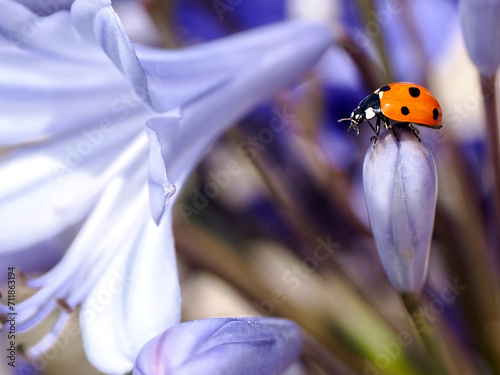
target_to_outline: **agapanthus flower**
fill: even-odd
[[[469,55],[481,74],[487,77],[491,76],[496,73],[500,64],[500,48],[498,48],[498,44],[500,37],[500,25],[498,21],[500,18],[500,2],[495,0],[460,0],[460,8],[461,20],[464,39]]]
[[[63,7],[48,7],[42,3],[0,0],[2,11],[0,17],[0,141],[5,151],[0,170],[0,216],[3,237],[0,253],[11,265],[24,265],[23,270],[37,270],[37,263],[29,263],[29,255],[54,247],[60,235],[77,232],[61,262],[45,274],[25,282],[38,291],[18,306],[18,330],[23,331],[35,326],[55,310],[59,313],[50,333],[26,353],[35,357],[51,346],[63,330],[73,309],[81,304],[80,320],[85,348],[91,362],[102,372],[122,373],[130,370],[141,347],[150,339],[179,321],[180,298],[171,225],[172,194],[182,187],[190,172],[217,137],[254,105],[295,81],[312,67],[329,45],[331,39],[320,25],[300,22],[272,26],[209,44],[174,52],[131,44],[109,0],[77,0]]]
[[[218,318],[186,322],[172,327],[148,342],[140,352],[133,373],[135,375],[163,375],[200,374],[209,375],[230,374],[249,375],[253,374],[268,375],[276,375],[281,374],[295,362],[302,351],[303,341],[300,329],[295,323],[284,319],[251,317],[241,317],[237,318]]]
[[[374,147],[370,147],[365,157],[363,169],[363,183],[366,201],[371,227],[384,269],[392,285],[398,290],[404,292],[419,292],[425,283],[433,227],[437,195],[437,174],[434,159],[424,142],[418,142],[409,130],[402,128],[398,130],[399,142],[389,130],[382,134]]]

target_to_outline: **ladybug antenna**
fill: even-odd
[[[339,119],[338,122],[346,121],[350,121],[352,119],[350,118],[341,118],[343,119]]]

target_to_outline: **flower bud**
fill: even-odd
[[[133,375],[177,375],[200,374],[209,375],[230,374],[249,375],[253,374],[270,375],[280,374],[290,366],[299,356],[303,345],[303,341],[300,329],[296,324],[288,320],[272,318],[247,317],[245,318],[222,318],[193,321],[182,323],[172,327],[146,344],[141,351],[137,359]]]
[[[469,54],[473,62],[479,71],[483,76],[491,76],[495,74],[500,64],[500,50],[499,46],[500,40],[500,1],[496,0],[460,0],[460,6],[461,22],[466,46]]]
[[[437,193],[437,176],[435,164],[432,154],[423,142],[418,142],[406,128],[397,129],[399,142],[389,130],[380,136],[375,147],[370,147],[365,157],[363,171],[363,180],[366,202],[373,235],[387,276],[394,287],[403,292],[420,290],[425,283],[430,245],[433,230]]]

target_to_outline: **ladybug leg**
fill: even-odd
[[[374,141],[373,146],[374,148],[377,142],[380,131],[380,120],[381,122],[380,116],[377,116],[377,119],[375,129],[369,121],[370,126],[374,132],[376,134],[369,139],[372,141]]]
[[[374,133],[378,135],[376,130],[373,126],[369,120],[366,120],[373,131]]]
[[[349,132],[354,129],[356,131],[356,135],[359,135],[360,132],[359,127],[360,126],[354,125],[351,123],[351,124],[348,128],[348,130]]]
[[[421,142],[421,138],[419,136],[419,131],[412,123],[408,123],[408,126],[414,136],[417,138],[418,142]]]
[[[396,132],[394,128],[391,124],[389,120],[390,119],[385,118],[384,120],[386,128],[389,130],[391,130],[394,136],[399,143],[399,139]]]

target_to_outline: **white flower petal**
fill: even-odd
[[[168,51],[141,46],[137,46],[136,50],[149,82],[149,89],[156,109],[163,111],[191,102],[209,94],[222,85],[226,84],[251,66],[261,64],[260,60],[266,56],[274,54],[276,49],[284,44],[290,49],[296,48],[297,55],[305,54],[304,58],[311,57],[306,54],[311,52],[315,47],[324,51],[325,47],[330,41],[327,37],[325,29],[310,23],[287,23],[264,27],[201,45],[172,51]],[[310,36],[311,49],[302,51],[300,43],[295,46],[293,41],[302,31]],[[282,62],[283,67],[289,65],[293,70],[294,60]]]
[[[108,127],[127,117],[143,103],[134,93],[131,86],[111,62],[99,46],[94,46],[84,42],[72,25],[70,15],[66,12],[60,12],[48,17],[39,17],[13,1],[0,0],[0,53],[2,57],[2,68],[0,72],[0,145],[9,145],[25,142],[42,140],[50,137],[96,126]]]
[[[148,91],[146,76],[135,53],[134,49],[128,37],[118,16],[112,7],[110,0],[76,0],[71,7],[71,15],[73,23],[85,40],[97,42],[115,65],[125,76],[129,80],[137,95],[146,103],[151,104]]]
[[[127,158],[128,144],[137,133],[137,120],[141,121],[141,115],[138,119],[133,116],[118,127],[108,128],[104,133],[100,127],[91,128],[81,133],[75,133],[66,138],[60,138],[56,141],[23,148],[11,152],[0,164],[0,180],[10,182],[0,185],[0,220],[5,237],[0,243],[0,254],[4,254],[38,244],[54,236],[83,219],[97,199],[106,182],[113,178],[105,173],[123,158]],[[128,164],[138,161],[129,159]],[[145,156],[147,149],[143,149]]]
[[[0,244],[3,253],[38,244],[83,221],[88,213],[92,212],[63,261],[48,274],[30,282],[42,289],[24,303],[19,327],[25,329],[35,324],[53,310],[59,298],[74,306],[84,301],[81,318],[85,348],[93,364],[104,372],[121,373],[130,370],[140,349],[147,341],[179,320],[180,300],[171,223],[172,202],[166,205],[172,189],[168,179],[181,186],[206,150],[224,130],[251,108],[306,72],[331,43],[326,31],[319,25],[296,23],[273,26],[209,45],[178,52],[163,52],[139,47],[144,69],[109,2],[105,0],[76,0],[69,12],[44,13],[30,2],[33,14],[20,4],[6,0],[0,0],[0,53],[6,68],[0,71],[0,110],[8,114],[0,118],[0,144],[12,146],[0,167],[0,179],[13,182],[0,186],[0,220],[7,222],[8,236]],[[149,118],[150,142],[150,194],[156,226],[147,213],[146,170],[146,134],[140,131]],[[163,113],[151,119],[153,113],[145,104],[160,112],[182,105],[180,113]],[[119,124],[119,131],[108,133],[104,130]],[[42,351],[49,338],[34,349]],[[54,163],[64,171],[61,181],[61,170],[54,171]],[[137,323],[142,320],[149,322],[146,326]],[[36,14],[52,14],[45,18]]]
[[[150,151],[149,158],[149,202],[150,208],[154,222],[158,225],[166,207],[169,199],[176,191],[176,186],[167,178],[167,170],[164,162],[161,142],[158,137],[159,135],[151,126],[149,122],[146,128],[149,140],[149,147]],[[176,132],[178,122],[178,118],[165,117],[160,119],[162,123],[161,129],[168,133]],[[162,134],[163,138],[171,135]]]
[[[121,249],[119,255],[91,292],[82,307],[81,323],[85,347],[90,360],[99,370],[112,374],[123,373],[132,369],[135,359],[143,345],[159,333],[180,321],[180,296],[171,223],[171,212],[167,213],[157,228],[151,218],[139,217],[139,236],[126,247]]]
[[[45,16],[55,13],[62,10],[69,10],[74,0],[43,1],[37,0],[16,0],[22,4],[33,12],[40,15]]]

